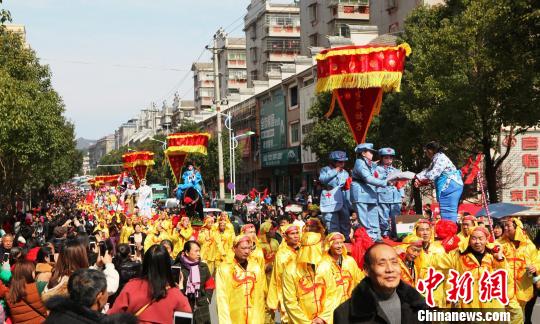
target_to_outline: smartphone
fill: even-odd
[[[91,242],[90,240],[89,245],[91,252],[95,252],[94,251],[96,247],[96,242],[92,241]]]
[[[131,255],[135,255],[136,253],[136,251],[135,244],[129,244],[131,253]]]
[[[100,243],[99,241],[99,252],[101,256],[105,256],[107,250],[105,242],[101,241]]]
[[[128,241],[129,239],[129,243],[131,244],[135,244],[135,240],[134,235],[130,235]]]
[[[173,279],[175,283],[179,284],[179,282],[181,267],[179,266],[173,266],[175,265],[171,266],[171,270]]]
[[[54,262],[52,263],[56,262],[55,260],[55,256],[52,252],[50,255],[49,253],[49,262]]]
[[[9,261],[10,253],[4,253],[3,262],[7,262]]]
[[[189,313],[181,312],[178,311],[174,312],[174,324],[189,324],[193,323],[193,314]]]

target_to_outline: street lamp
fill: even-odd
[[[157,142],[162,143],[162,146],[163,150],[166,150],[167,146],[167,143],[164,141],[158,140],[154,138],[148,138],[151,140]]]
[[[244,138],[249,137],[255,134],[256,133],[252,131],[248,131],[248,132],[235,136],[231,137],[229,142],[230,146],[230,151],[231,177],[231,181],[233,185],[231,192],[233,198],[233,200],[236,195],[236,171],[235,150],[239,144],[238,140]],[[234,133],[231,134],[234,135]]]

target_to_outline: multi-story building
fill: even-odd
[[[24,25],[20,24],[6,24],[5,26],[7,31],[11,32],[20,36],[25,47],[28,48],[29,48],[29,44],[27,43],[26,34],[26,30]]]
[[[377,26],[380,34],[401,32],[404,28],[404,21],[415,8],[425,5],[435,5],[444,4],[444,0],[370,0],[369,13],[370,24]]]
[[[247,70],[248,86],[253,86],[253,80],[269,80],[268,74],[272,72],[278,72],[281,65],[287,63],[293,63],[295,58],[300,52],[300,10],[296,1],[292,1],[286,4],[282,2],[280,3],[264,0],[251,0],[250,4],[247,8],[247,13],[244,19],[244,29],[246,36],[247,64]]]
[[[93,145],[89,146],[89,165],[92,170],[96,168],[100,161],[102,157],[114,149],[115,149],[115,135],[111,134],[101,138]]]
[[[128,144],[137,131],[137,119],[131,119],[121,125],[116,132],[117,136],[117,140],[116,141],[117,145],[117,149]]]
[[[350,25],[368,25],[370,14],[369,0],[299,0],[300,8],[301,36],[301,54],[306,56],[310,55],[310,48],[315,47],[319,47],[330,48],[329,36],[336,36],[346,38],[350,38],[351,34]]]
[[[90,159],[88,151],[84,156],[83,158],[82,171],[83,175],[88,175],[90,172],[91,171],[90,166]]]
[[[220,80],[220,93],[222,99],[234,93],[239,93],[241,89],[247,88],[246,41],[245,37],[229,37],[221,28],[216,34],[217,48],[219,48],[218,57],[218,64]]]
[[[192,68],[194,80],[194,100],[195,110],[198,114],[202,110],[206,109],[210,109],[213,103],[214,95],[214,79],[213,64],[204,62],[196,62],[192,64]]]

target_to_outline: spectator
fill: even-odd
[[[70,275],[75,271],[82,268],[88,268],[89,266],[85,247],[75,240],[69,240],[65,242],[65,246],[58,255],[58,259],[52,271],[51,278],[43,293],[42,297],[45,302],[51,297],[56,295],[67,296],[68,292],[67,286]]]
[[[175,265],[180,266],[183,281],[181,286],[183,292],[188,298],[193,314],[195,323],[206,324],[210,324],[210,317],[209,306],[215,284],[207,264],[201,261],[200,254],[200,244],[196,241],[187,241],[184,245],[184,250],[176,257]]]
[[[48,283],[52,275],[51,257],[53,254],[51,248],[48,246],[44,246],[39,249],[37,254],[36,263],[36,281],[43,291],[44,286]]]
[[[8,253],[9,254],[13,245],[14,238],[12,234],[7,234],[2,237],[2,243],[0,247],[0,257],[3,257],[5,253]]]
[[[397,252],[390,246],[384,243],[377,243],[369,248],[364,255],[364,265],[367,275],[353,291],[352,296],[334,311],[334,324],[351,323],[418,323],[418,311],[427,308],[424,298],[412,287],[400,280],[400,269]]]
[[[42,302],[34,276],[35,267],[33,262],[24,260],[16,263],[14,267],[12,280],[10,289],[6,299],[10,310],[12,322],[15,323],[39,323],[45,320],[47,313],[46,309]]]
[[[67,237],[67,227],[61,226],[56,226],[54,229],[53,233],[54,237],[51,241],[54,247],[55,251],[59,253],[64,245],[65,242]]]
[[[128,244],[119,244],[117,248],[117,253],[113,260],[115,267],[119,273],[119,284],[118,289],[116,294],[110,296],[109,301],[112,305],[118,294],[123,288],[128,281],[132,279],[140,276],[142,266],[140,262],[132,259],[130,248]]]
[[[106,317],[100,312],[106,303],[108,295],[107,290],[107,281],[105,276],[102,272],[92,269],[78,269],[72,273],[68,281],[67,286],[69,299],[65,296],[56,296],[47,301],[46,305],[50,312],[49,316],[44,323],[47,324],[78,324],[99,323]]]
[[[191,312],[191,308],[187,299],[176,286],[173,279],[170,264],[170,257],[166,249],[160,245],[152,245],[146,252],[144,256],[141,277],[128,282],[118,296],[114,304],[108,314],[113,314],[123,312],[128,312],[137,316],[141,324],[148,323],[165,323],[169,324],[172,320],[175,311]]]

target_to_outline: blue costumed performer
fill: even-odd
[[[461,173],[444,153],[443,147],[437,142],[429,142],[424,148],[425,156],[432,160],[429,167],[416,175],[415,184],[417,187],[432,181],[435,185],[437,200],[439,203],[441,218],[457,222],[457,216],[458,206],[463,189],[463,183]]]

